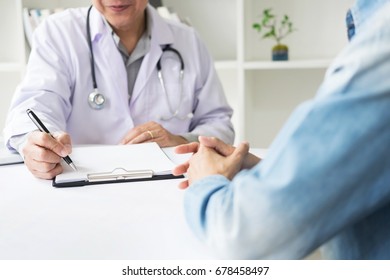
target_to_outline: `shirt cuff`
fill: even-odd
[[[28,136],[29,133],[25,133],[27,134],[24,134],[13,136],[10,138],[8,144],[9,142],[10,147],[14,149],[24,158],[24,156],[22,152],[23,148],[22,150],[23,147],[26,143]]]
[[[189,142],[198,142],[198,139],[199,135],[191,133],[186,133],[182,134],[178,134],[187,140]]]

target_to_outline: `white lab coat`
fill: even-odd
[[[163,20],[152,7],[148,5],[147,12],[152,19],[151,38],[151,50],[144,58],[135,83],[131,101],[128,96],[127,75],[123,60],[101,15],[96,9],[92,8],[90,18],[91,34],[95,61],[96,77],[99,90],[107,99],[105,106],[101,111],[90,108],[87,100],[89,95],[93,90],[91,74],[90,55],[86,33],[86,20],[87,8],[70,9],[50,17],[35,30],[34,41],[25,77],[14,96],[4,132],[5,140],[8,145],[10,137],[23,134],[36,129],[26,113],[26,109],[32,108],[51,131],[65,131],[70,134],[73,144],[117,144],[131,128],[149,121],[156,121],[172,133],[183,135],[189,132],[199,135],[210,135],[218,137],[227,142],[232,143],[234,139],[234,132],[231,121],[232,110],[227,103],[210,55],[193,28],[180,24]],[[182,102],[180,106],[181,117],[193,112],[193,119],[183,119],[174,118],[168,121],[159,120],[159,116],[172,116],[158,79],[156,65],[162,54],[162,46],[169,44],[180,52],[184,59],[185,67]],[[166,52],[161,63],[168,95],[174,111],[178,106],[180,95],[180,85],[178,73],[180,66],[178,58]]]

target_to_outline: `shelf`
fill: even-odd
[[[329,60],[292,60],[288,61],[252,61],[244,63],[244,70],[259,70],[286,69],[318,69],[327,68],[331,61]]]
[[[280,70],[287,69],[321,69],[328,68],[332,60],[292,60],[290,61],[252,61],[244,62],[243,66],[244,70],[263,70],[282,69]],[[227,60],[225,61],[216,61],[215,66],[217,70],[225,70],[236,69],[238,66],[238,62],[233,60]]]

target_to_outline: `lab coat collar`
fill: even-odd
[[[98,41],[101,37],[106,27],[105,25],[105,21],[103,17],[98,10],[94,7],[92,7],[90,17],[90,24],[91,38],[92,42],[94,42]]]
[[[157,11],[149,4],[147,8],[147,12],[148,16],[151,20],[151,36],[153,41],[162,46],[164,45],[173,44],[174,40],[174,36],[171,30],[168,25],[162,17],[158,15]]]

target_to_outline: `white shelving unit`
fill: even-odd
[[[164,0],[165,6],[170,6],[182,16],[189,17],[191,22],[207,45],[216,61],[216,66],[229,100],[235,111],[233,119],[237,133],[236,142],[248,139],[253,147],[268,147],[272,140],[295,107],[301,102],[314,96],[323,78],[326,69],[331,61],[347,42],[344,22],[346,11],[352,5],[353,0],[342,1],[336,0],[323,1],[317,0],[200,0],[193,1],[173,0]],[[286,62],[272,62],[269,54],[274,43],[270,40],[262,40],[252,28],[252,23],[256,21],[265,8],[272,8],[275,13],[279,15],[288,14],[298,30],[284,40],[290,50],[290,60]]]
[[[346,33],[344,23],[345,13],[354,0],[341,1],[337,0],[211,0],[163,0],[164,5],[172,7],[179,15],[188,17],[208,47],[214,58],[216,67],[229,101],[235,110],[233,120],[237,133],[236,142],[248,139],[253,147],[267,147],[295,106],[301,102],[313,96],[322,80],[325,70],[333,58],[346,43]],[[5,38],[0,46],[0,127],[3,127],[7,111],[12,95],[24,72],[28,51],[24,36],[22,18],[22,7],[49,8],[87,6],[91,4],[90,0],[0,0],[0,17],[3,24],[0,25],[0,37]],[[291,35],[284,41],[290,48],[290,62],[270,62],[270,50],[274,42],[267,40],[261,40],[251,26],[265,8],[273,7],[274,12],[279,15],[287,13],[298,30]]]

